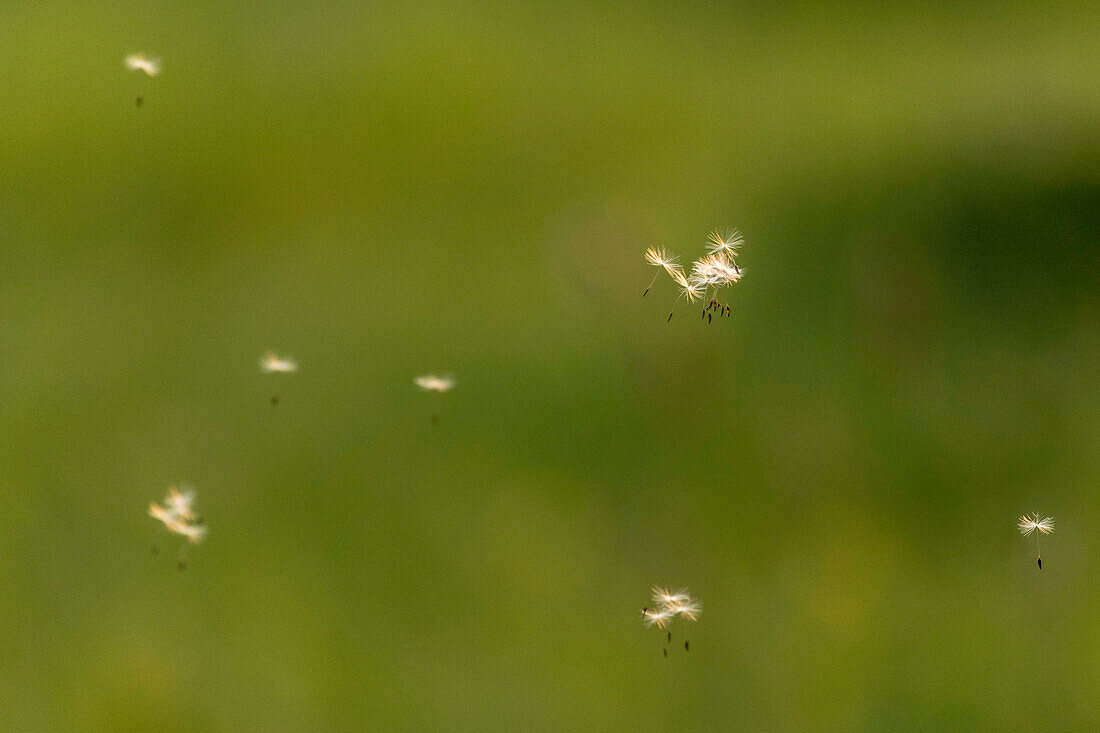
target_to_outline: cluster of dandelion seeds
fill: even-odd
[[[738,229],[731,229],[725,232],[716,230],[709,236],[706,246],[706,255],[692,263],[690,270],[686,271],[679,266],[677,257],[660,248],[650,248],[644,253],[647,264],[660,268],[669,275],[680,291],[668,318],[669,322],[680,299],[685,298],[690,302],[703,301],[702,317],[711,322],[714,314],[729,316],[732,310],[728,304],[720,300],[720,291],[740,281],[743,271],[736,262],[736,257],[745,239]],[[648,293],[657,277],[657,273],[645,291],[643,297]]]
[[[679,616],[691,621],[696,621],[701,611],[701,603],[689,595],[687,589],[682,589],[672,592],[656,586],[652,591],[653,608],[645,607],[642,611],[643,618],[648,625],[663,629],[673,620]]]
[[[648,626],[655,626],[660,629],[667,629],[672,621],[678,617],[684,618],[691,621],[696,621],[701,611],[701,605],[698,600],[692,598],[686,589],[677,590],[673,592],[661,587],[653,587],[652,592],[652,608],[648,606],[642,609],[642,617]],[[671,644],[672,638],[672,632],[668,629],[666,641]],[[690,651],[689,640],[684,640],[684,651]],[[665,657],[668,657],[668,648],[664,646],[662,650]]]

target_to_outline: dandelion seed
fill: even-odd
[[[207,532],[206,526],[198,519],[193,510],[194,492],[189,490],[181,492],[175,487],[170,487],[163,506],[151,501],[148,511],[150,516],[163,523],[168,531],[186,537],[191,544],[197,544],[203,540]]]
[[[710,254],[719,254],[724,256],[731,260],[735,257],[739,249],[744,242],[744,238],[740,230],[733,228],[723,235],[720,231],[716,230],[710,234],[708,238],[707,251]]]
[[[298,371],[298,363],[294,360],[290,358],[277,356],[274,352],[268,351],[258,362],[261,369],[264,373],[292,373]]]
[[[662,248],[648,248],[645,253],[645,260],[651,265],[662,268],[672,276],[677,269],[677,257],[673,255],[671,256]],[[648,294],[659,274],[655,274],[649,285],[643,293],[643,297]]]
[[[152,58],[148,57],[143,54],[132,54],[125,57],[125,64],[130,71],[141,71],[151,77],[157,76],[160,72],[161,68],[161,63],[159,59]]]
[[[701,612],[701,604],[697,601],[693,599],[689,599],[676,605],[675,607],[677,614],[691,621],[696,621],[698,616]]]
[[[674,592],[670,592],[666,589],[659,587],[652,588],[652,597],[654,602],[658,607],[667,608],[668,606],[690,600],[687,589],[681,589]]]
[[[423,375],[414,379],[415,383],[420,390],[440,394],[447,392],[455,386],[455,380],[452,376]],[[433,411],[431,418],[431,423],[433,427],[439,423],[440,417],[438,411]]]
[[[1037,531],[1042,534],[1049,534],[1053,532],[1053,517],[1039,518],[1038,514],[1021,516],[1018,523],[1018,527],[1021,533],[1026,537]]]
[[[664,629],[675,614],[664,610],[647,610],[643,609],[643,616],[648,626],[657,626],[657,628]]]
[[[677,267],[677,262],[678,258],[674,255],[670,255],[662,248],[648,248],[645,253],[645,259],[651,265],[662,268],[670,272]]]
[[[1022,515],[1018,521],[1018,528],[1022,535],[1026,537],[1034,533],[1036,537],[1037,551],[1037,563],[1040,570],[1042,568],[1041,557],[1041,552],[1039,546],[1039,536],[1043,534],[1051,534],[1054,530],[1053,521],[1053,517],[1046,517],[1040,518],[1040,514],[1036,513],[1031,515]]]
[[[418,388],[425,391],[440,393],[445,393],[454,387],[455,381],[453,377],[449,376],[423,375],[415,378],[414,381]]]
[[[296,372],[298,368],[297,362],[290,358],[277,356],[273,351],[268,351],[258,362],[262,372],[270,374],[277,373],[282,373],[287,374]],[[272,407],[276,407],[280,399],[279,394],[273,394],[270,400]]]

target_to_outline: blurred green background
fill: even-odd
[[[9,730],[1059,730],[1100,728],[1100,145],[1099,7],[1083,3],[1009,3],[985,10],[948,4],[652,3],[73,2],[8,0],[0,8],[0,727]],[[746,279],[732,291],[733,318],[706,326],[689,307],[665,324],[675,290],[662,279],[646,299],[648,245],[696,258],[712,228],[742,227]],[[194,486],[211,534],[178,573],[173,540],[145,511],[173,482]],[[653,584],[689,587],[705,606],[698,624],[675,627],[671,654],[638,617]],[[1041,571],[1014,522],[1030,510],[1055,516]],[[298,358],[302,371],[289,377],[260,375],[255,361],[267,348]],[[458,387],[442,397],[417,392],[411,379],[426,372],[454,373]],[[141,50],[164,59],[160,78],[126,72],[122,57]]]

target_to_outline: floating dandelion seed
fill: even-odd
[[[128,69],[132,71],[141,71],[151,77],[157,76],[160,72],[161,68],[161,63],[159,59],[152,58],[148,57],[143,54],[132,54],[125,57],[125,64]]]
[[[1039,546],[1039,536],[1043,534],[1051,534],[1054,530],[1052,517],[1046,517],[1040,518],[1040,514],[1036,513],[1031,515],[1022,515],[1019,519],[1018,524],[1018,528],[1022,535],[1026,537],[1035,532],[1037,547],[1037,563],[1040,570],[1042,567],[1041,558],[1041,554]]]
[[[674,609],[677,614],[691,621],[696,621],[698,616],[701,611],[701,606],[698,601],[688,598],[686,600],[673,604],[669,607]]]
[[[298,365],[296,361],[287,357],[279,357],[273,351],[268,351],[258,362],[262,372],[270,374],[277,373],[282,373],[287,374],[296,372],[298,369]],[[278,405],[280,398],[278,394],[273,394],[270,401],[273,408]]]
[[[669,622],[674,618],[675,614],[665,610],[643,609],[643,618],[649,626],[656,626],[661,629],[666,628]]]
[[[414,382],[420,390],[440,394],[447,392],[454,387],[455,383],[454,378],[448,375],[444,376],[430,375],[423,375],[415,378]],[[440,421],[440,415],[438,409],[438,405],[436,405],[431,418],[431,423],[434,427]]]
[[[418,388],[425,391],[440,393],[445,393],[454,387],[455,381],[453,377],[449,376],[423,375],[415,378],[414,381]]]
[[[729,230],[724,234],[717,230],[711,233],[708,238],[707,251],[710,254],[720,254],[732,260],[736,255],[739,249],[744,242],[744,238],[740,230],[734,228]]]
[[[654,266],[661,267],[670,272],[677,267],[677,262],[678,258],[674,255],[669,255],[665,249],[661,248],[648,248],[645,253],[645,258],[648,263]]]
[[[296,361],[290,358],[277,356],[274,352],[268,351],[258,362],[261,370],[265,373],[292,373],[298,371],[298,365]]]
[[[662,268],[671,275],[678,269],[677,262],[678,258],[672,254],[671,256],[662,248],[650,248],[646,250],[644,257],[647,263],[653,266]],[[654,275],[649,285],[643,293],[643,298],[649,292],[660,273]]]
[[[1038,514],[1032,515],[1022,515],[1018,523],[1018,528],[1025,537],[1030,535],[1036,530],[1042,534],[1049,534],[1053,532],[1053,517],[1047,517],[1040,519]]]
[[[660,587],[654,587],[652,590],[652,596],[654,603],[663,608],[667,608],[671,605],[691,600],[686,589],[681,589],[674,592],[669,591]]]

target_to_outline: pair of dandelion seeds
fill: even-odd
[[[288,357],[281,357],[269,350],[259,361],[260,370],[268,374],[280,373],[295,373],[298,369],[298,364],[295,360]],[[416,377],[413,381],[417,387],[424,391],[440,393],[445,393],[454,387],[455,379],[448,375],[441,376],[429,374]]]
[[[181,490],[173,486],[168,489],[163,506],[151,501],[148,510],[149,516],[163,523],[168,532],[186,537],[189,544],[199,544],[207,534],[207,528],[201,517],[193,509],[195,491],[188,489]],[[186,552],[188,543],[181,546],[178,558],[178,566],[181,571],[186,567]],[[154,554],[159,551],[155,544],[153,548]]]
[[[293,373],[298,370],[298,363],[292,358],[279,356],[269,350],[259,361],[260,368],[264,373],[273,374],[281,373],[286,374]],[[455,381],[453,377],[448,375],[441,376],[429,374],[416,377],[413,382],[423,391],[445,393],[454,387]]]
[[[641,615],[646,624],[667,631],[666,642],[671,644],[672,632],[668,627],[677,617],[695,622],[701,612],[701,604],[690,596],[686,588],[672,592],[660,587],[656,587],[652,589],[652,607],[647,606],[642,609]],[[1019,517],[1017,528],[1025,538],[1035,534],[1037,549],[1037,563],[1040,571],[1042,567],[1041,553],[1039,542],[1040,535],[1051,534],[1054,530],[1053,517],[1043,517],[1035,513]],[[689,652],[689,640],[684,640],[684,650]],[[668,657],[668,646],[662,648],[663,656]]]
[[[730,306],[719,299],[722,290],[740,281],[744,273],[736,261],[737,254],[744,241],[743,235],[735,228],[725,232],[715,231],[708,238],[705,256],[693,262],[689,273],[679,266],[677,256],[671,255],[663,248],[648,248],[645,253],[645,259],[648,264],[659,268],[670,276],[680,291],[667,319],[671,321],[676,305],[682,297],[689,302],[703,301],[704,305],[701,317],[710,323],[714,314],[728,317],[731,313]],[[648,294],[660,273],[659,271],[643,293],[643,297]]]

